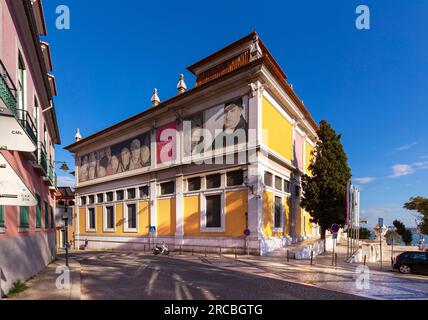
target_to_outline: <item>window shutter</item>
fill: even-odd
[[[20,220],[19,227],[22,228],[29,228],[29,207],[27,206],[20,206]]]
[[[0,227],[4,227],[5,225],[5,207],[1,205],[0,206]]]
[[[45,209],[44,207],[45,221],[45,229],[48,229],[49,225],[49,215],[48,217],[49,213],[48,214],[49,210],[49,206],[47,201],[44,201],[44,205]]]
[[[41,200],[39,195],[36,195],[37,200],[36,213],[36,228],[41,228]]]

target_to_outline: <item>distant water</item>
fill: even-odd
[[[415,233],[413,233],[412,245],[418,245],[419,241],[419,234]],[[428,246],[428,235],[426,235],[424,236],[425,242],[425,246]]]

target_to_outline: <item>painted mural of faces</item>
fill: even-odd
[[[119,159],[117,155],[113,154],[111,157],[109,169],[108,175],[119,173],[120,171],[119,172],[120,163]]]
[[[83,156],[85,157],[81,157],[81,164],[79,168],[79,181],[82,182],[87,181],[89,177],[89,168],[88,164],[89,160],[88,161],[88,156]]]
[[[141,144],[139,139],[133,139],[130,146],[131,152],[131,159],[130,163],[129,170],[133,170],[136,169],[141,168],[141,163],[140,159],[141,155],[140,154],[140,150]]]
[[[110,147],[106,147],[99,152],[98,157],[99,159],[97,169],[97,177],[99,178],[103,177],[107,175],[108,167],[111,160],[111,151]]]
[[[130,152],[130,150],[126,147],[125,147],[121,149],[121,172],[124,172],[129,170],[131,157]]]
[[[243,102],[237,101],[226,105],[224,111],[224,130],[226,134],[230,134],[237,130],[238,129],[245,129],[246,123],[246,122],[243,116],[244,110],[242,103]]]
[[[89,156],[89,168],[88,172],[89,180],[92,180],[96,178],[97,160],[97,154],[96,152],[92,152]]]

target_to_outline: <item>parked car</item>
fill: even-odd
[[[428,275],[428,252],[403,252],[396,257],[394,261],[393,268],[404,274],[415,273]]]

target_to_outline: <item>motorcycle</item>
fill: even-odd
[[[153,250],[153,254],[156,255],[162,254],[167,255],[169,255],[170,251],[169,250],[166,246],[164,242],[162,245],[163,246],[155,246],[155,248]]]

